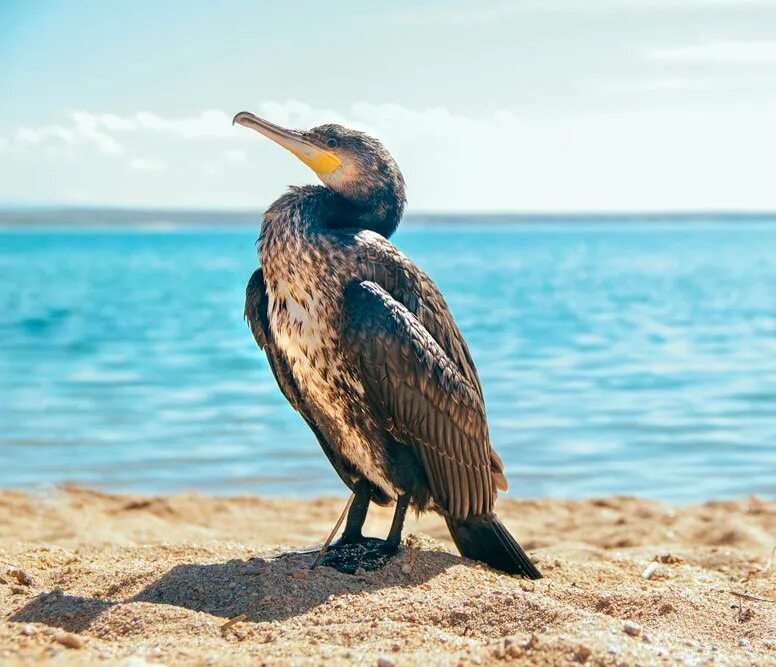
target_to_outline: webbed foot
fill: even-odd
[[[351,535],[343,534],[339,539],[335,541],[329,546],[329,550],[335,550],[362,544],[366,545],[377,538],[364,537],[360,533],[356,535]]]
[[[320,564],[333,568],[345,574],[353,574],[360,568],[366,571],[373,571],[384,567],[398,552],[398,545],[382,539],[367,537],[363,537],[357,542],[339,540],[333,544],[324,556]]]

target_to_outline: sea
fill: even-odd
[[[776,496],[776,216],[484,216],[464,215],[410,216],[392,240],[438,283],[469,346],[481,377],[493,445],[505,462],[511,496],[520,498],[634,495],[684,503],[747,495]],[[242,317],[244,286],[257,264],[258,215],[143,213],[125,222],[116,213],[43,211],[23,221],[0,219],[0,487],[41,490],[68,482],[119,492],[238,494],[309,496],[347,492],[307,427],[283,398]]]

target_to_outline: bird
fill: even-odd
[[[380,141],[363,132],[330,123],[307,130],[289,130],[244,110],[234,116],[233,123],[255,131],[291,152],[317,175],[320,185],[291,186],[263,214],[258,242],[259,267],[247,283],[244,315],[255,341],[264,352],[282,394],[309,426],[338,475],[353,494],[343,533],[332,549],[367,543],[362,529],[371,503],[396,506],[389,534],[375,549],[389,557],[398,553],[407,509],[442,514],[460,554],[505,572],[536,580],[543,575],[493,511],[498,491],[508,490],[502,461],[491,445],[481,384],[470,351],[441,293],[430,277],[389,240],[399,225],[406,203],[405,182],[397,163]]]

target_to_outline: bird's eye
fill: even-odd
[[[338,143],[337,139],[333,138],[329,138],[326,143],[327,147],[332,148],[336,148],[338,147]]]

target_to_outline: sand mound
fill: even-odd
[[[505,661],[538,664],[588,663],[593,664],[776,664],[776,565],[772,561],[776,532],[776,502],[752,499],[679,507],[629,497],[581,501],[500,501],[499,514],[538,561],[547,578],[528,583],[455,556],[442,522],[434,516],[410,522],[402,554],[381,571],[346,575],[324,567],[309,571],[313,553],[275,553],[319,543],[339,514],[343,499],[283,500],[246,497],[227,499],[185,495],[163,498],[110,495],[74,487],[35,495],[0,491],[0,663],[12,664],[46,660],[59,664],[99,662],[136,666],[147,664],[345,664],[476,664]],[[388,530],[390,510],[372,512],[367,528],[378,536]]]

